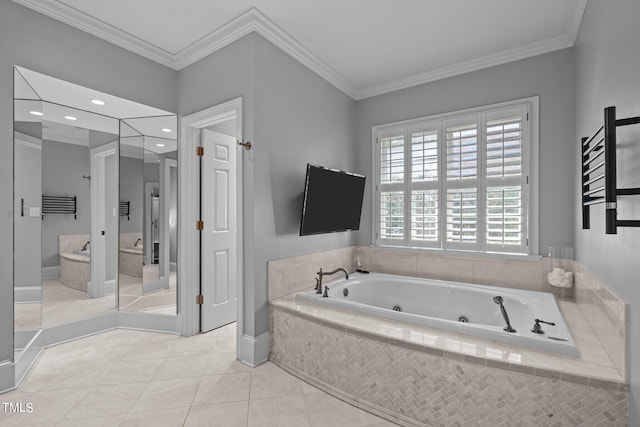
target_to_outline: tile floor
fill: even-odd
[[[89,318],[115,310],[115,295],[108,295],[102,298],[88,298],[85,291],[76,290],[64,285],[58,279],[49,279],[42,281],[43,303],[27,303],[15,305],[15,330],[25,330],[47,328]],[[142,279],[124,275],[120,275],[120,309],[124,311],[176,315],[176,272],[171,272],[169,289],[161,289],[142,296]],[[154,277],[154,271],[157,279],[157,265],[146,265],[145,270],[145,277]]]
[[[0,406],[0,426],[30,425],[54,426],[224,426],[281,426],[302,427],[339,426],[350,427],[367,426],[386,427],[395,425],[341,401],[307,384],[269,362],[252,370],[235,359],[235,323],[206,334],[185,338],[174,335],[122,329],[117,329],[46,349],[19,389],[0,396],[0,402],[32,403],[32,413],[5,413]]]

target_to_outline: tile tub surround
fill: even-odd
[[[271,300],[302,291],[314,289],[315,285],[315,279],[320,268],[327,272],[339,267],[346,268],[350,273],[357,268],[356,259],[356,246],[327,251],[268,261],[268,299]],[[334,276],[327,276],[323,281],[328,282],[332,280]]]
[[[523,260],[435,254],[414,250],[383,248],[368,246],[354,246],[335,250],[270,261],[268,265],[268,293],[270,301],[288,295],[313,289],[317,272],[321,266],[325,270],[344,267],[353,272],[359,265],[364,269],[377,272],[455,281],[474,284],[481,284],[548,292],[553,292],[558,298],[558,293],[547,284],[546,277],[552,266],[551,258],[543,257]],[[628,381],[628,305],[615,296],[605,285],[577,262],[569,260],[567,269],[575,273],[575,304],[559,304],[575,338],[576,330],[588,332],[582,355],[590,360],[610,360],[624,381]],[[567,298],[559,303],[571,302],[574,298]],[[332,277],[325,277],[325,283],[331,282]]]
[[[623,378],[628,379],[629,363],[628,357],[629,353],[628,345],[629,323],[629,306],[619,298],[602,282],[588,270],[577,262],[573,262],[575,281],[575,300],[585,320],[592,329],[616,367],[622,374]]]
[[[418,250],[393,249],[364,246],[355,246],[333,250],[268,261],[268,277],[269,299],[274,299],[315,287],[316,274],[320,268],[331,270],[338,267],[345,267],[350,272],[360,267],[367,270],[376,272],[477,284],[550,292],[556,290],[547,284],[546,275],[551,269],[551,260],[543,257],[523,260],[451,255],[433,254]],[[325,279],[330,282],[331,277]]]
[[[133,246],[137,239],[142,239],[142,233],[121,233],[119,237],[119,272],[132,277],[143,278],[143,253],[142,249],[138,249]]]
[[[388,321],[374,323],[366,316],[300,304],[289,297],[270,303],[271,349],[270,360],[303,379],[348,402],[402,425],[485,425],[489,426],[534,425],[626,425],[628,384],[613,379],[617,374],[615,369],[590,368],[588,363],[578,360],[565,366],[563,360],[550,355],[500,346],[495,343],[449,333]],[[602,376],[585,376],[588,369]]]
[[[90,257],[75,253],[75,251],[81,248],[89,239],[89,234],[78,234],[76,235],[59,235],[59,264],[60,268],[59,281],[63,284],[76,290],[87,291],[87,284],[90,280]]]

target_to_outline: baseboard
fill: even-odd
[[[163,277],[159,279],[151,282],[143,282],[142,289],[143,295],[156,290],[163,289],[167,289],[170,287],[169,278],[167,277]]]
[[[42,286],[24,286],[16,285],[14,288],[14,303],[38,303],[42,301]]]
[[[116,289],[116,281],[117,280],[113,279],[105,282],[105,294],[110,294],[115,293]]]
[[[42,269],[41,276],[43,280],[48,279],[57,279],[60,275],[60,266],[51,266],[49,267],[43,267]]]
[[[177,316],[144,313],[122,312],[118,312],[118,327],[157,332],[174,333],[178,333],[178,325]]]
[[[177,262],[170,262],[169,266],[170,268],[170,272],[177,272]]]
[[[15,389],[15,365],[9,361],[0,362],[0,394],[10,391]]]
[[[268,360],[270,344],[270,336],[268,331],[254,337],[245,334],[238,338],[238,359],[247,365],[253,367],[260,365]]]

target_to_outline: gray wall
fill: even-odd
[[[298,237],[302,195],[307,162],[356,171],[353,122],[355,115],[355,102],[258,35],[252,33],[245,37],[179,72],[180,114],[186,115],[237,97],[242,96],[244,104],[244,139],[254,142],[251,167],[245,167],[244,176],[245,187],[244,198],[245,208],[251,200],[255,208],[251,211],[245,209],[243,222],[245,230],[244,311],[245,333],[256,336],[268,330],[267,313],[267,260],[347,246],[355,242],[355,233],[339,233],[331,235]],[[252,185],[253,191],[246,189]]]
[[[579,162],[578,139],[593,133],[603,121],[603,108],[616,105],[618,117],[640,116],[640,56],[638,52],[640,29],[637,20],[640,15],[640,3],[633,0],[613,0],[605,2],[592,1],[588,3],[576,46],[576,135],[574,164]],[[606,235],[604,229],[604,207],[600,205],[591,208],[591,230],[582,230],[579,199],[580,189],[580,176],[575,172],[573,198],[577,260],[594,273],[625,301],[630,305],[630,361],[631,389],[629,425],[640,426],[640,316],[637,311],[640,306],[640,285],[638,281],[640,274],[640,228],[618,228],[618,235]],[[640,187],[640,125],[618,129],[618,187]],[[640,196],[621,198],[618,211],[619,219],[640,219]]]
[[[253,124],[253,113],[254,95],[253,91],[254,73],[254,35],[251,34],[183,69],[178,74],[178,90],[180,95],[178,111],[180,116],[185,116],[238,97],[243,97],[243,137],[249,141],[254,141]],[[254,337],[253,290],[253,251],[254,243],[252,237],[254,212],[245,208],[243,217],[244,233],[243,243],[244,247],[244,294],[243,305],[245,332]],[[243,179],[245,184],[243,199],[244,206],[248,206],[252,201],[249,183],[253,181],[250,159],[245,163]]]
[[[254,275],[255,333],[259,334],[267,330],[267,265],[268,260],[349,246],[356,243],[356,232],[347,232],[299,237],[300,219],[307,163],[360,173],[367,172],[356,165],[355,128],[355,102],[337,89],[261,37],[255,37],[255,89],[254,120],[255,148],[254,158],[255,226],[255,270]],[[340,266],[325,266],[330,269]]]
[[[574,112],[574,52],[569,49],[489,68],[362,100],[357,102],[357,116],[358,169],[371,177],[371,127],[376,125],[533,96],[540,96],[540,170],[545,172],[540,174],[539,235],[539,252],[546,256],[549,246],[572,246],[574,234],[573,228]],[[371,180],[368,180],[365,196],[363,217],[358,239],[358,244],[371,244]]]
[[[15,206],[16,211],[15,224],[15,232],[18,237],[15,241],[15,249],[14,256],[16,268],[14,280],[16,286],[28,287],[41,286],[41,269],[37,267],[41,265],[41,252],[39,248],[41,240],[41,216],[31,217],[28,208],[41,206],[41,197],[42,193],[41,184],[41,149],[31,147],[20,144],[15,144],[15,163],[21,167],[16,168],[14,176],[15,184]],[[24,216],[20,216],[21,199],[24,199]]]
[[[144,209],[144,174],[148,168],[144,164],[142,159],[125,157],[121,157],[119,166],[120,180],[120,201],[126,202],[130,202],[129,209],[130,215],[128,219],[125,215],[120,217],[120,233],[143,233]]]
[[[176,111],[177,99],[176,72],[146,59],[9,1],[0,1],[0,142],[0,170],[12,171],[13,157],[12,131],[13,111],[13,64],[18,65],[81,85],[169,111]],[[0,361],[12,359],[13,355],[13,283],[12,243],[13,227],[12,180],[1,180],[0,185],[0,235],[4,237],[0,242]]]
[[[45,214],[42,223],[42,267],[59,266],[59,235],[86,234],[89,241],[91,218],[91,184],[89,180],[81,178],[85,175],[90,175],[90,156],[88,147],[52,141],[44,140],[42,150],[42,193],[46,195],[63,196],[77,196],[77,220],[73,215],[63,214]]]

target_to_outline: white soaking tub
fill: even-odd
[[[579,352],[564,320],[553,295],[549,293],[481,285],[475,285],[378,273],[361,274],[356,272],[347,280],[341,279],[326,283],[329,288],[328,297],[317,295],[315,291],[295,296],[300,300],[370,315],[478,337],[579,358]],[[493,299],[501,296],[514,332],[504,331],[506,324],[499,305]],[[531,332],[536,318],[556,325],[541,324],[544,334]]]

